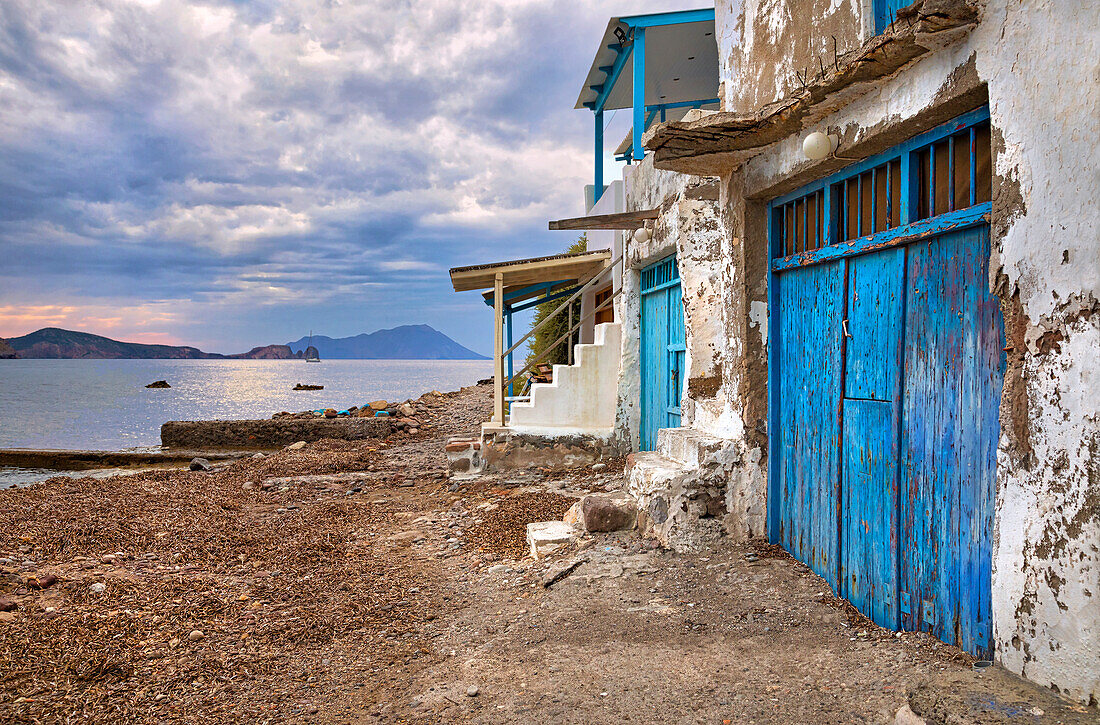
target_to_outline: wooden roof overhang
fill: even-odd
[[[889,76],[915,60],[964,37],[977,23],[978,14],[968,0],[920,0],[897,12],[897,18],[886,31],[872,38],[856,50],[841,54],[820,65],[820,73],[802,80],[802,88],[787,98],[768,105],[752,113],[717,112],[693,121],[671,121],[654,126],[644,134],[643,145],[654,153],[654,165],[659,168],[687,173],[721,175],[757,153],[764,147],[798,133],[836,105],[834,100],[844,93],[847,100],[875,87],[873,83]]]
[[[659,218],[659,209],[652,209],[629,212],[587,216],[550,221],[548,230],[592,230],[596,229],[611,230],[635,230],[644,226],[647,220],[653,220]]]
[[[489,264],[451,268],[450,273],[453,287],[456,292],[494,288],[497,273],[502,275],[504,287],[519,288],[540,283],[573,280],[587,280],[607,266],[611,259],[611,250],[595,251],[507,261]]]

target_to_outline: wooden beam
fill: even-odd
[[[635,230],[644,226],[645,221],[657,219],[659,215],[658,208],[640,211],[589,216],[549,221],[549,230],[576,230],[599,229],[626,230]]]

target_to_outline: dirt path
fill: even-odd
[[[930,722],[1097,723],[1097,710],[1075,705],[995,668],[976,672],[965,655],[921,635],[893,636],[856,615],[804,566],[767,545],[725,545],[698,555],[674,555],[626,533],[585,538],[576,549],[537,563],[521,559],[525,523],[558,516],[577,494],[621,486],[621,466],[551,475],[538,470],[488,477],[459,486],[445,477],[443,451],[446,435],[473,431],[490,406],[488,387],[426,400],[434,427],[376,445],[327,442],[239,462],[213,473],[159,472],[105,480],[59,481],[0,495],[0,600],[16,607],[0,614],[0,722],[462,722],[891,723],[906,704]],[[543,583],[580,560],[573,572],[547,589]]]

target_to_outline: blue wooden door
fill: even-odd
[[[1003,324],[997,303],[988,288],[989,227],[981,225],[878,252],[785,270],[774,275],[778,313],[775,357],[778,416],[771,443],[778,446],[777,539],[877,624],[897,629],[923,630],[982,657],[991,655],[991,540],[1000,390],[1004,381]]]
[[[672,256],[642,270],[641,277],[640,363],[641,399],[640,450],[653,450],[656,445],[657,429],[680,426],[680,403],[683,383],[685,346],[683,312],[680,282],[676,259]]]

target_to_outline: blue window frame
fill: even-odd
[[[901,243],[913,237],[973,221],[990,212],[992,179],[989,110],[986,105],[887,151],[854,164],[837,173],[770,202],[769,236],[773,271],[777,271]]]

